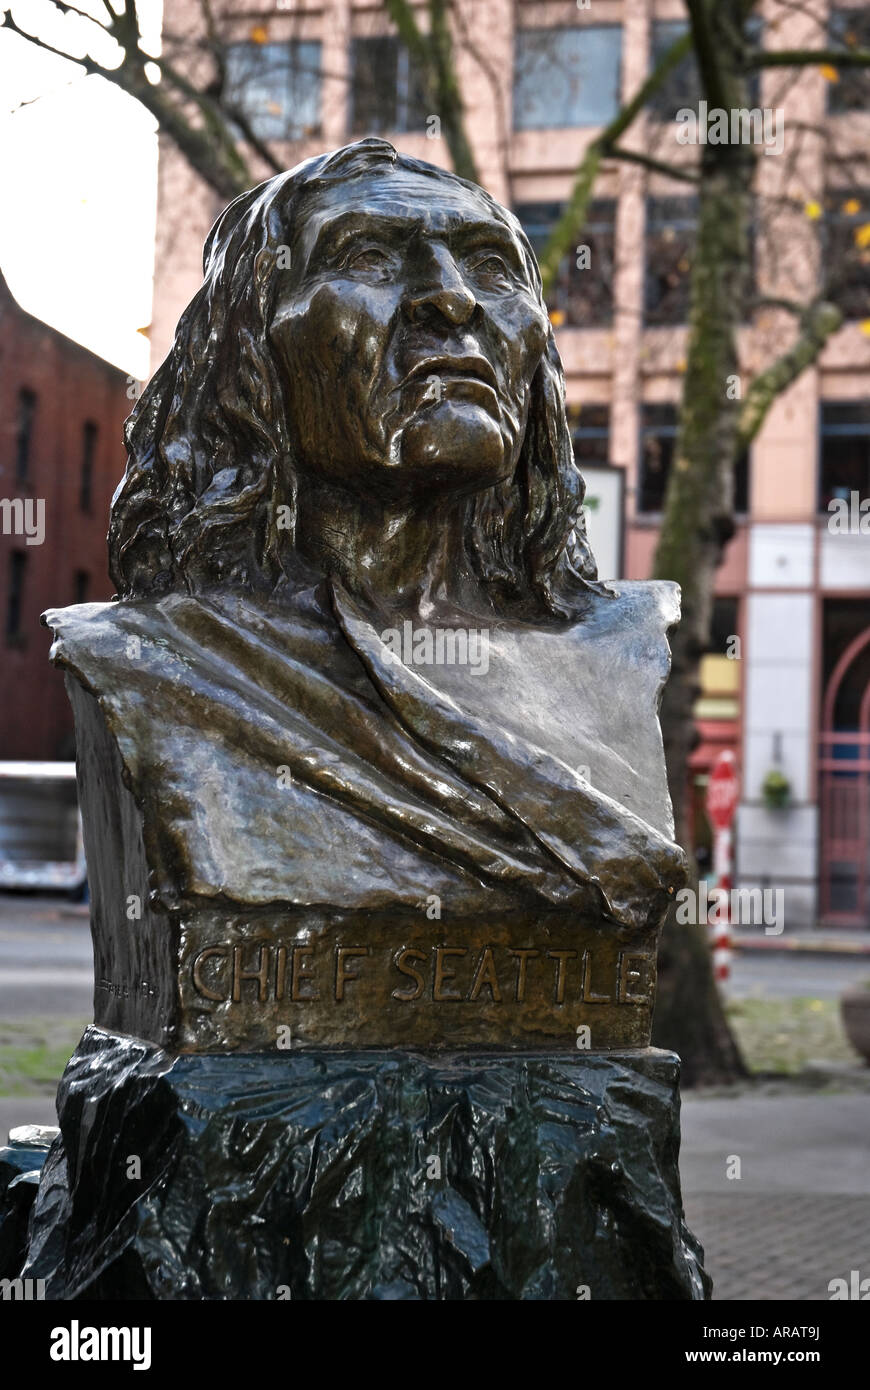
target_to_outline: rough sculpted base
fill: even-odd
[[[677,1176],[679,1060],[655,1049],[559,1060],[527,1055],[429,1057],[395,1052],[278,1056],[179,1056],[91,1027],[65,1072],[59,1095],[61,1138],[50,1152],[33,1216],[27,1277],[44,1279],[47,1298],[402,1300],[700,1299],[708,1288],[699,1247],[684,1227]],[[133,1155],[140,1159],[140,1177],[128,1177]]]

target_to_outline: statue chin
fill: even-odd
[[[428,489],[437,484],[446,491],[467,492],[494,486],[511,472],[512,461],[507,454],[505,437],[498,420],[481,406],[466,401],[444,400],[414,415],[398,437],[395,461],[391,461],[391,472],[421,480]]]

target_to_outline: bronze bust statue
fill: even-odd
[[[138,402],[127,428],[128,468],[113,502],[109,543],[117,600],[47,613],[74,708],[95,954],[95,1012],[58,1087],[59,1134],[48,1152],[12,1273],[43,1281],[48,1299],[540,1300],[705,1298],[710,1284],[682,1215],[678,1173],[678,1058],[649,1046],[658,932],[685,865],[674,839],[658,714],[678,596],[673,584],[598,583],[583,524],[583,491],[566,422],[562,374],[532,253],[517,221],[479,188],[371,139],[310,160],[234,201],[206,242],[204,284],[182,317],[173,350]]]
[[[580,1024],[590,1022],[593,1048],[648,1043],[657,931],[685,867],[674,837],[657,710],[669,663],[666,632],[679,613],[675,585],[598,581],[583,525],[583,490],[565,417],[563,376],[533,254],[517,220],[481,189],[370,138],[308,161],[235,200],[220,217],[206,242],[204,284],[181,318],[173,350],[139,400],[127,426],[128,468],[114,498],[108,546],[118,601],[49,612],[54,660],[69,670],[83,769],[81,790],[92,887],[99,1023],[182,1050],[271,1047],[285,1025],[295,1046],[415,1044],[573,1047]]]

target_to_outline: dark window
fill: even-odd
[[[866,910],[865,858],[860,849],[851,852],[843,840],[850,836],[858,839],[862,834],[862,818],[866,803],[865,776],[855,765],[865,753],[858,738],[852,738],[862,727],[861,711],[870,680],[870,645],[856,651],[841,678],[833,703],[831,726],[841,737],[822,743],[822,755],[831,759],[821,776],[823,803],[828,811],[825,827],[826,850],[823,865],[827,881],[828,909],[857,915]],[[835,668],[849,647],[868,627],[867,596],[859,598],[826,598],[823,605],[821,693],[827,692]],[[841,839],[837,845],[834,816],[838,814]]]
[[[98,430],[98,426],[92,422],[86,422],[83,428],[83,445],[80,490],[80,509],[85,512],[89,512],[92,504],[93,474]]]
[[[831,114],[870,110],[870,74],[865,67],[836,67],[837,80],[826,84],[828,91],[828,109]],[[829,24],[829,39],[831,48],[856,49],[870,49],[870,8],[835,8],[830,11]]]
[[[590,327],[612,323],[615,244],[614,233],[615,201],[602,199],[590,204],[586,223],[576,236],[576,245],[561,263],[547,302],[555,325]],[[514,209],[537,256],[542,252],[564,208],[561,202],[520,204]]]
[[[685,108],[697,111],[703,92],[694,52],[690,52],[669,74],[649,102],[649,110],[658,118],[665,121],[673,121],[678,111]],[[650,71],[654,70],[667,51],[677,42],[688,29],[687,22],[679,21],[654,21],[652,27]],[[762,22],[754,15],[746,24],[746,36],[753,47],[762,43]],[[760,91],[760,75],[755,71],[748,78],[747,98],[750,108],[758,105]]]
[[[27,561],[27,557],[25,553],[13,550],[10,554],[8,600],[6,622],[6,630],[7,638],[14,638],[20,635],[24,584]]]
[[[826,273],[825,296],[838,306],[846,318],[855,320],[870,317],[870,208],[870,190],[863,189],[853,193],[828,194],[825,199],[824,217],[821,228],[822,242],[822,263]]]
[[[79,604],[86,603],[88,599],[90,584],[90,576],[88,572],[81,570],[75,571],[74,582],[74,603]]]
[[[637,510],[641,512],[662,512],[668,476],[672,463],[677,433],[677,411],[675,406],[670,404],[645,404],[642,408],[642,430],[641,471]]]
[[[290,140],[317,133],[320,125],[321,45],[319,41],[291,41],[279,43],[240,42],[227,45],[225,100],[230,109],[236,108],[248,121],[254,134],[261,140]]]
[[[641,469],[637,511],[643,513],[661,513],[664,509],[667,484],[676,444],[678,425],[677,407],[670,404],[647,404],[642,407]],[[749,451],[744,451],[736,461],[734,472],[734,511],[738,514],[747,514],[749,507]]]
[[[15,472],[16,480],[23,481],[27,479],[29,468],[34,422],[37,400],[35,393],[25,388],[19,391],[16,439],[16,459]]]
[[[713,600],[710,634],[707,650],[718,655],[728,655],[729,645],[734,636],[738,634],[738,598],[731,596],[716,596]]]
[[[825,599],[823,607],[822,690],[826,690],[837,663],[847,648],[867,627],[867,599],[863,597],[854,599],[845,598]],[[859,730],[861,704],[870,679],[870,647],[865,647],[863,653],[857,654],[845,673],[835,700],[833,728],[845,732]],[[846,749],[833,755],[846,759],[855,756],[857,748]]]
[[[645,287],[645,320],[648,326],[668,326],[686,323],[688,316],[691,262],[695,243],[697,223],[697,199],[693,196],[676,197],[652,197],[647,200],[646,272]]]
[[[734,479],[734,511],[739,515],[747,515],[749,510],[750,450],[745,450],[738,458],[735,464]]]
[[[870,495],[870,401],[840,403],[824,402],[821,407],[819,508],[825,512],[832,498],[850,499],[851,491],[857,491],[862,499]]]
[[[610,407],[605,404],[587,404],[568,407],[567,415],[576,460],[582,471],[584,465],[593,466],[607,465],[609,461]]]
[[[352,45],[352,130],[354,134],[420,131],[426,129],[427,105],[422,78],[406,47],[396,36],[354,39]]]
[[[619,25],[518,30],[515,44],[513,107],[513,123],[516,130],[561,127],[598,126],[609,122],[619,109],[620,70],[622,30]]]
[[[684,108],[697,109],[702,93],[699,74],[694,56],[691,52],[672,70],[649,102],[649,110],[662,120],[670,121],[675,119],[677,111]],[[654,70],[663,56],[687,31],[688,25],[682,21],[657,21],[652,24],[650,71]]]

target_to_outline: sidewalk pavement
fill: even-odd
[[[29,1124],[56,1126],[57,1122],[54,1096],[39,1097],[27,1096],[23,1097],[3,1096],[0,1100],[0,1146],[7,1142],[8,1133],[11,1128]]]
[[[861,1278],[870,1277],[870,1094],[741,1094],[730,1096],[683,1096],[681,1173],[687,1224],[705,1248],[705,1263],[714,1281],[714,1300],[764,1301],[779,1300],[827,1301],[831,1279],[848,1278],[852,1269],[861,1271]]]

